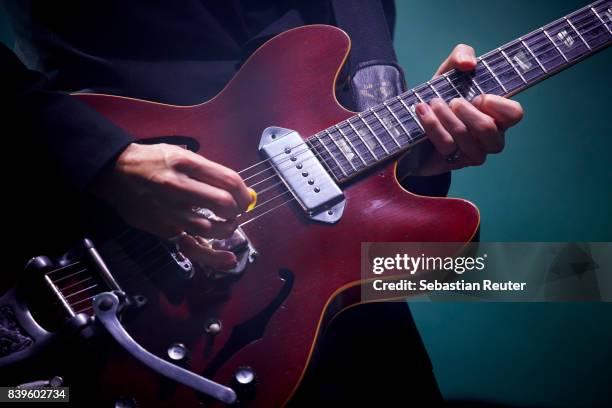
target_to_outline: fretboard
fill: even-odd
[[[415,109],[416,104],[438,98],[448,101],[455,98],[470,100],[481,94],[492,94],[509,97],[514,95],[610,45],[612,41],[612,0],[599,0],[488,53],[478,58],[476,67],[472,72],[449,71],[443,75],[320,132],[308,139],[310,145],[326,166],[337,182],[343,182],[407,150],[413,145],[425,139],[426,135],[416,116]]]

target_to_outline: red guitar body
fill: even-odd
[[[343,186],[347,204],[341,220],[333,225],[311,221],[294,201],[244,226],[244,230],[260,255],[239,278],[227,285],[196,274],[182,303],[175,307],[155,287],[142,281],[122,284],[127,292],[133,289],[148,296],[149,304],[126,324],[128,331],[142,346],[163,357],[169,345],[176,342],[183,343],[190,351],[185,368],[201,374],[214,362],[213,380],[229,386],[236,368],[250,366],[257,376],[253,395],[242,402],[253,407],[272,407],[284,405],[295,392],[316,349],[317,338],[328,321],[341,310],[360,302],[360,243],[373,241],[470,242],[479,227],[479,213],[474,205],[465,200],[416,196],[402,189],[395,176],[395,163],[390,164]],[[334,83],[350,47],[350,40],[344,32],[334,27],[319,25],[299,28],[284,33],[271,40],[254,53],[223,91],[210,101],[194,106],[175,106],[116,96],[89,94],[75,95],[131,134],[143,139],[169,135],[183,135],[197,140],[202,156],[238,171],[262,160],[258,150],[260,135],[267,126],[277,126],[295,130],[307,137],[355,114],[340,106],[334,95]],[[140,406],[200,406],[198,395],[187,387],[177,386],[160,395],[160,378],[135,361],[125,357],[110,360],[101,376],[108,397],[123,395],[134,396]],[[228,354],[227,344],[236,328],[263,313],[267,315],[261,332],[255,339]],[[222,331],[213,338],[204,332],[205,322],[212,317],[222,321]]]

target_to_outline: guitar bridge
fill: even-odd
[[[243,230],[239,226],[233,233],[231,237],[222,240],[218,239],[210,239],[206,241],[213,249],[233,252],[237,259],[237,265],[231,269],[223,271],[209,270],[209,278],[221,278],[228,275],[238,275],[243,273],[249,263],[253,263],[258,255],[258,253],[255,249]]]

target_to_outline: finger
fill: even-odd
[[[224,190],[230,193],[234,198],[240,212],[244,212],[251,201],[251,196],[247,187],[241,177],[231,169],[209,160],[195,153],[187,152],[185,159],[177,162],[175,169],[182,171],[198,181],[206,183]]]
[[[177,175],[173,173],[160,180],[158,184],[163,191],[157,196],[169,207],[173,207],[190,208],[195,206],[210,209],[218,216],[228,220],[235,219],[242,211],[231,194],[224,190],[195,180],[185,175]]]
[[[182,253],[202,268],[206,268],[208,267],[217,270],[223,271],[235,268],[237,261],[235,254],[229,251],[214,250],[211,246],[201,239],[197,239],[188,235],[184,235],[180,237],[179,244]]]
[[[472,142],[470,148],[480,150],[481,154],[469,155],[478,164],[482,164],[485,158],[483,156],[485,152],[496,153],[500,152],[504,146],[504,138],[502,132],[500,132],[493,118],[481,112],[470,103],[463,99],[458,98],[452,100],[450,106],[453,111],[469,130],[470,138]],[[460,148],[463,148],[460,143]]]
[[[206,238],[213,238],[224,239],[229,238],[236,229],[238,224],[236,220],[230,221],[219,221],[212,219],[208,219],[197,215],[190,211],[186,211],[183,215],[183,220],[184,230],[189,232],[190,234],[199,235]]]
[[[518,123],[523,117],[524,112],[520,103],[497,95],[487,94],[476,96],[472,102],[477,109],[494,118],[499,127],[504,130]]]
[[[421,103],[416,106],[416,110],[419,120],[425,131],[429,140],[430,140],[438,152],[444,155],[451,155],[457,148],[457,147],[453,138],[447,131],[438,119],[430,106],[425,103]]]
[[[434,76],[434,78],[452,69],[457,69],[461,71],[472,71],[476,66],[477,62],[474,49],[470,46],[463,44],[458,44],[453,50],[449,56],[439,67]]]
[[[449,153],[441,152],[442,153],[450,154],[456,151],[457,147],[457,140],[465,140],[469,141],[470,137],[468,128],[455,114],[445,101],[439,98],[435,98],[430,103],[432,109],[440,122],[454,140],[455,145],[454,150]]]

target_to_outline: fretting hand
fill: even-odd
[[[416,106],[417,115],[435,149],[431,156],[427,158],[415,175],[430,176],[465,167],[484,164],[488,154],[501,152],[505,144],[504,131],[519,122],[523,116],[523,110],[519,103],[496,95],[487,94],[477,96],[471,103],[461,98],[452,99],[448,104],[438,97],[427,104],[422,102]],[[463,71],[472,71],[477,63],[473,47],[461,44],[456,46],[448,58],[443,62],[435,73],[434,78],[452,69]]]

